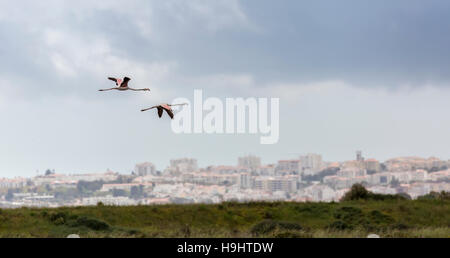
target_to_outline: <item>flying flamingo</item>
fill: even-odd
[[[127,77],[125,77],[122,79],[110,77],[108,77],[108,79],[114,81],[115,83],[118,87],[111,88],[107,89],[99,89],[99,91],[119,90],[122,91],[128,90],[137,91],[150,91],[150,89],[146,88],[140,89],[136,89],[128,87],[128,81],[132,80],[131,79]]]
[[[187,105],[187,103],[182,103],[184,104],[162,104],[148,108],[140,110],[143,112],[154,108],[157,108],[158,112],[158,115],[161,119],[164,110],[166,111],[169,116],[173,119],[174,115],[171,107],[174,106],[178,106]]]

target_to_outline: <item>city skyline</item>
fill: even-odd
[[[259,156],[252,153],[248,153],[240,156],[237,156],[234,163],[224,164],[217,163],[213,164],[207,164],[198,160],[196,157],[182,157],[169,159],[166,165],[160,167],[155,164],[158,164],[149,159],[135,162],[128,170],[122,171],[109,167],[102,170],[94,171],[59,171],[54,168],[50,167],[40,170],[36,170],[34,174],[26,175],[20,175],[6,176],[0,175],[0,178],[15,178],[22,177],[27,178],[44,175],[48,171],[58,174],[64,174],[68,175],[75,174],[87,174],[108,172],[108,171],[121,174],[122,175],[131,175],[129,174],[139,175],[139,172],[136,167],[141,164],[146,165],[151,165],[154,172],[161,172],[174,165],[173,162],[177,162],[185,160],[191,160],[195,162],[196,169],[192,171],[200,171],[212,167],[248,167],[239,163],[246,161],[240,161],[249,158],[258,160],[259,165],[254,167],[276,166],[283,162],[298,161],[299,163],[303,163],[302,158],[310,155],[319,156],[320,158],[320,163],[325,164],[342,163],[354,161],[358,161],[361,157],[363,162],[370,160],[378,162],[381,164],[396,159],[436,159],[450,162],[450,158],[444,158],[444,159],[434,156],[430,156],[424,157],[412,155],[406,156],[391,157],[384,160],[380,160],[373,157],[366,157],[363,151],[358,151],[353,152],[353,158],[342,160],[325,160],[322,155],[318,153],[313,153],[309,152],[297,155],[296,157],[284,158],[277,160],[274,162],[266,162]]]
[[[354,159],[340,162],[328,162],[323,160],[320,154],[309,153],[301,156],[294,160],[280,160],[275,164],[264,164],[259,157],[251,155],[239,157],[234,166],[213,166],[201,167],[195,158],[180,158],[170,160],[170,164],[163,170],[157,170],[154,164],[150,162],[136,163],[133,173],[123,174],[110,170],[104,172],[67,174],[48,169],[45,174],[27,178],[20,177],[10,178],[0,178],[0,207],[12,208],[25,206],[35,207],[89,206],[101,203],[105,205],[149,205],[174,203],[178,204],[197,203],[220,203],[230,201],[246,202],[251,201],[267,201],[324,202],[338,201],[356,184],[361,184],[371,192],[411,199],[416,199],[427,194],[447,191],[450,186],[450,160],[441,160],[437,158],[399,157],[382,162],[372,158],[365,158],[362,151],[356,151]]]

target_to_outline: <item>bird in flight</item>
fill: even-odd
[[[128,83],[131,79],[127,77],[125,77],[122,79],[110,77],[108,77],[108,79],[114,81],[117,87],[106,89],[99,89],[99,91],[119,90],[122,91],[128,90],[137,91],[151,91],[148,88],[136,89],[128,87]]]
[[[143,112],[154,108],[157,108],[158,114],[159,117],[161,118],[163,114],[164,109],[165,110],[169,116],[173,119],[174,115],[171,107],[174,106],[178,106],[187,105],[187,103],[184,103],[180,104],[162,104],[155,106],[153,106],[149,108],[144,109],[140,110]]]

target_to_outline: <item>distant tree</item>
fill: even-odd
[[[79,197],[80,195],[77,189],[73,188],[61,188],[54,191],[55,200],[56,199],[61,201],[65,201],[72,200],[75,198]]]
[[[49,169],[48,168],[45,172],[46,177],[47,176],[55,173],[53,172]]]
[[[341,198],[341,201],[367,200],[374,200],[378,201],[391,200],[405,200],[410,199],[412,198],[408,195],[402,194],[394,194],[396,195],[388,194],[379,194],[368,191],[362,184],[354,184],[350,190]]]
[[[130,197],[135,199],[142,198],[144,195],[144,190],[143,185],[138,185],[140,186],[133,186],[130,191]]]
[[[116,188],[112,189],[112,195],[115,197],[127,196],[127,192],[125,190],[121,189],[114,189]]]
[[[435,166],[430,169],[426,169],[427,171],[427,172],[431,173],[440,171],[445,170],[449,169],[448,168],[445,164],[444,166],[438,167]]]
[[[133,186],[130,191],[130,194],[132,198],[134,198],[138,197],[139,193],[139,188],[137,186]]]
[[[93,192],[97,191],[101,189],[104,183],[104,181],[103,180],[89,181],[80,180],[77,184],[77,188],[80,193]]]
[[[342,197],[341,201],[347,201],[363,199],[368,199],[369,195],[370,192],[361,184],[354,184],[348,192]]]
[[[419,200],[450,200],[450,192],[445,191],[437,192],[436,192],[433,191],[428,194],[421,196],[418,197]]]
[[[402,192],[403,193],[398,193],[397,195],[402,197],[408,200],[412,200],[412,198],[408,193]]]
[[[333,167],[334,168],[327,168],[314,175],[308,175],[302,176],[302,180],[310,182],[313,181],[322,181],[324,177],[329,176],[336,175],[336,174],[340,169],[341,168],[337,168]]]
[[[125,175],[119,175],[117,179],[109,182],[108,183],[122,184],[127,183],[131,183],[133,181],[134,177],[135,176],[127,175],[129,176]]]

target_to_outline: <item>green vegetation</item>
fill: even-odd
[[[446,192],[437,193],[433,192],[414,200],[402,195],[388,195],[376,194],[366,190],[361,184],[355,184],[339,203],[254,202],[243,203],[231,202],[219,204],[201,204],[140,206],[108,206],[100,203],[96,206],[82,207],[38,208],[0,209],[0,237],[65,237],[70,234],[78,234],[83,237],[279,237],[283,238],[294,237],[365,237],[372,232],[384,237],[450,237],[450,193]],[[140,189],[136,188],[134,194],[140,194]]]
[[[369,191],[361,184],[354,184],[350,190],[342,197],[341,201],[345,201],[366,200],[375,200],[379,201],[390,200],[402,200],[411,199],[411,197],[404,193],[402,194],[394,194],[396,195],[388,194],[377,194]]]
[[[309,182],[314,181],[322,181],[324,177],[334,175],[341,169],[337,168],[327,168],[314,175],[306,175],[302,176],[302,180]]]
[[[421,196],[417,199],[422,200],[445,200],[450,201],[450,192],[440,191],[442,192],[430,192],[429,194],[422,196]]]
[[[442,199],[423,199],[419,200],[389,199],[384,201],[370,200],[345,201],[337,203],[254,202],[244,203],[231,202],[213,205],[200,204],[184,205],[134,206],[119,207],[100,204],[94,207],[33,208],[7,209],[0,210],[0,237],[64,237],[74,232],[84,237],[364,237],[371,233],[376,233],[384,237],[450,237],[450,201]]]

